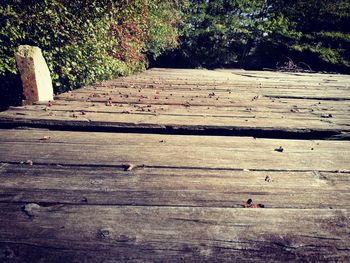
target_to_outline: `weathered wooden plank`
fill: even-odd
[[[239,171],[195,169],[180,169],[140,168],[127,171],[119,167],[101,167],[57,166],[37,165],[31,166],[16,164],[4,164],[0,170],[0,202],[24,202],[69,204],[130,205],[155,206],[185,206],[208,207],[242,207],[249,198],[270,208],[348,208],[350,197],[350,173],[296,172]]]
[[[350,148],[342,150],[337,149],[335,141],[327,141],[327,144],[335,146],[331,151],[316,151],[310,148],[303,151],[290,151],[284,143],[289,140],[258,139],[239,137],[219,137],[223,142],[227,143],[227,147],[217,146],[207,142],[212,140],[213,136],[192,136],[188,138],[174,135],[173,139],[180,141],[178,145],[174,145],[170,141],[166,142],[168,136],[148,134],[130,134],[90,133],[78,132],[79,136],[85,137],[86,142],[90,140],[90,136],[103,137],[108,141],[113,141],[113,138],[120,137],[119,141],[124,140],[123,144],[95,144],[94,141],[77,145],[69,143],[51,143],[49,139],[44,143],[39,140],[35,142],[8,143],[4,142],[0,144],[0,161],[20,163],[29,159],[38,164],[93,165],[119,166],[130,163],[136,166],[192,168],[229,169],[276,170],[297,170],[308,171],[312,170],[327,171],[350,170],[350,165],[348,161],[350,157]],[[142,140],[153,140],[155,144],[132,144],[132,138],[136,137]],[[291,140],[289,144],[294,144],[294,149],[305,148],[303,140]],[[236,148],[235,143],[241,141],[240,146]],[[266,142],[270,147],[260,147]],[[350,143],[346,141],[342,144],[347,147]],[[283,152],[276,151],[281,145]],[[57,135],[63,132],[52,132]],[[260,140],[263,144],[259,145]]]
[[[14,143],[19,144],[22,142],[46,144],[68,144],[72,145],[77,144],[91,145],[103,146],[108,145],[113,146],[117,149],[120,145],[129,146],[135,145],[149,147],[161,145],[176,146],[198,146],[234,149],[238,151],[266,151],[264,150],[273,151],[278,146],[283,146],[285,152],[297,153],[310,152],[316,152],[318,153],[327,152],[343,154],[350,151],[348,142],[340,141],[314,140],[289,140],[263,139],[248,137],[212,136],[184,136],[151,134],[147,135],[143,134],[123,133],[82,132],[66,131],[54,131],[43,129],[30,129],[25,128],[21,129],[0,129],[0,142]]]
[[[224,116],[182,115],[163,115],[156,112],[151,112],[151,114],[126,114],[124,113],[118,114],[87,112],[83,114],[65,111],[40,111],[29,111],[25,112],[12,110],[2,117],[0,121],[3,125],[7,124],[18,125],[39,125],[48,127],[57,126],[65,127],[78,126],[82,129],[85,127],[116,128],[132,128],[136,129],[147,128],[155,128],[163,130],[169,129],[200,130],[214,130],[237,131],[245,129],[264,132],[265,131],[288,132],[293,133],[328,132],[337,134],[343,131],[350,131],[350,127],[348,123],[348,118],[339,120],[329,117],[329,113],[324,118],[316,117],[312,118],[304,117],[289,119],[288,117],[274,118],[267,116],[269,115],[259,117],[249,113],[244,113],[234,116]]]
[[[122,259],[160,261],[164,262],[186,260],[205,262],[232,261],[243,259],[247,261],[261,260],[268,261],[296,261],[301,259],[309,261],[349,261],[349,215],[347,210],[341,209],[332,210],[314,209],[249,209],[215,208],[144,207],[66,206],[27,206],[23,209],[21,205],[1,204],[2,222],[0,226],[0,240],[2,248],[10,252],[4,255],[10,255],[18,261],[29,256],[36,261],[46,261],[54,254],[53,250],[59,250],[65,259],[69,254],[73,260],[83,261],[89,259],[94,262],[113,260],[117,256],[123,255]],[[17,248],[23,248],[23,252],[16,254]],[[96,256],[96,260],[90,257],[92,250]],[[32,251],[45,251],[35,255]],[[80,252],[86,252],[85,256]]]
[[[290,119],[291,121],[301,119],[320,120],[327,118],[332,121],[342,120],[347,122],[349,119],[347,110],[333,107],[326,108],[326,107],[310,109],[296,106],[286,107],[267,108],[254,106],[251,107],[237,106],[229,108],[219,107],[194,106],[178,105],[146,104],[118,104],[114,107],[107,107],[102,104],[92,104],[91,106],[82,104],[77,105],[73,103],[69,106],[65,105],[58,105],[48,110],[44,107],[28,108],[20,108],[12,109],[7,116],[19,115],[23,116],[27,115],[48,116],[55,116],[61,112],[67,112],[71,114],[75,112],[81,113],[83,110],[85,116],[88,113],[98,113],[131,114],[148,115],[179,116],[185,118],[189,116],[205,117],[228,118],[242,119],[252,117],[259,119],[264,119],[268,118],[275,119]],[[103,118],[104,115],[99,115]]]
[[[93,89],[68,93],[58,96],[57,99],[66,100],[89,101],[99,101],[104,100],[104,103],[110,96],[114,101],[123,100],[133,102],[153,100],[161,102],[165,104],[170,103],[175,103],[175,101],[188,100],[196,104],[200,102],[208,105],[213,104],[225,103],[227,104],[235,102],[244,102],[248,103],[252,101],[256,100],[255,96],[259,96],[260,98],[281,97],[300,99],[307,98],[311,100],[338,100],[343,101],[350,100],[347,95],[350,90],[336,90],[331,92],[327,92],[322,89],[314,89],[305,91],[306,88],[298,90],[293,89],[288,87],[284,89],[279,88],[275,88],[268,90],[247,88],[243,90],[230,88],[221,88],[220,90],[213,88],[205,90],[201,86],[184,91],[180,89],[164,90],[162,87],[150,89],[136,88],[130,88],[126,87],[122,88],[117,87],[109,88],[104,87]]]
[[[266,131],[275,130],[280,132],[303,133],[307,131],[331,132],[339,134],[342,130],[346,132],[350,130],[350,120],[348,116],[350,104],[350,88],[348,84],[349,76],[338,75],[306,74],[290,74],[269,72],[223,71],[193,70],[170,70],[154,69],[138,75],[116,79],[58,96],[57,101],[49,110],[44,112],[45,106],[28,106],[20,109],[16,109],[0,114],[0,123],[5,124],[10,123],[20,125],[70,126],[124,128],[155,128],[164,130],[169,127],[174,129],[201,130],[212,129],[231,130],[250,129],[258,131]],[[106,103],[110,97],[115,107],[107,107]]]
[[[146,89],[141,91],[141,93],[133,94],[133,90],[126,88],[122,90],[119,87],[109,91],[107,87],[101,87],[100,90],[89,91],[84,89],[82,90],[77,90],[67,94],[66,93],[59,95],[53,105],[64,103],[65,101],[82,103],[88,102],[105,104],[110,97],[120,104],[149,104],[180,105],[187,101],[192,104],[189,106],[201,106],[234,108],[235,107],[248,107],[263,106],[272,108],[285,106],[300,107],[302,108],[306,106],[315,108],[327,105],[331,107],[337,107],[345,109],[349,109],[349,101],[344,100],[332,101],[328,100],[306,99],[281,98],[277,99],[270,98],[263,96],[257,92],[248,92],[248,96],[244,96],[246,91],[242,91],[242,94],[238,93],[233,97],[229,96],[225,96],[225,93],[230,93],[230,91],[224,91],[220,97],[218,92],[214,90],[208,91],[201,95],[199,89],[194,91],[181,93],[180,91],[172,91],[168,92],[158,89],[152,89],[148,93]],[[154,97],[163,98],[161,99],[154,99]],[[104,92],[106,88],[108,92]],[[314,91],[318,93],[322,91]],[[214,92],[215,96],[211,94]],[[218,96],[220,101],[217,100]]]
[[[162,100],[165,104],[167,99],[171,102],[174,98],[180,99],[182,98],[193,99],[193,101],[199,101],[207,103],[215,103],[215,100],[223,103],[227,103],[231,100],[234,101],[241,100],[251,101],[257,94],[263,97],[297,98],[301,99],[306,98],[316,100],[350,100],[350,96],[346,95],[350,92],[347,90],[341,91],[339,90],[331,92],[326,92],[321,89],[305,91],[305,88],[300,90],[286,89],[277,90],[275,89],[270,91],[246,89],[247,90],[235,90],[225,89],[223,92],[215,89],[208,89],[205,94],[202,88],[199,87],[191,92],[190,91],[184,92],[176,90],[164,92],[166,91],[153,90],[149,92],[146,90],[140,90],[141,92],[134,91],[129,89],[126,94],[121,94],[115,89],[112,91],[104,92],[99,96],[92,97],[88,92],[75,92],[59,96],[58,99],[71,99],[83,101],[89,100],[92,101],[99,101],[98,98],[104,98],[106,96],[111,96],[114,100],[122,98],[129,98],[129,100],[133,98],[137,99],[135,102],[140,99],[144,100],[148,98],[159,98],[156,100]],[[208,94],[212,94],[214,91],[215,96],[208,97]],[[90,91],[94,94],[100,94],[94,91]]]
[[[175,70],[167,69],[165,70],[153,69],[142,74],[122,79],[127,82],[135,80],[150,81],[154,84],[159,84],[159,81],[166,80],[170,80],[174,82],[182,82],[183,84],[210,83],[218,84],[227,83],[237,84],[246,83],[271,84],[292,84],[297,86],[300,85],[318,85],[323,86],[343,85],[348,83],[349,77],[348,75],[320,74],[299,74],[275,72],[228,70],[225,71],[221,70],[209,71],[211,70],[181,70],[177,69]]]
[[[187,107],[180,105],[134,104],[121,104],[114,107],[108,107],[104,104],[71,102],[68,106],[66,102],[57,104],[45,113],[46,106],[24,107],[18,107],[11,109],[11,112],[7,112],[7,116],[21,116],[39,114],[35,111],[41,111],[41,116],[47,116],[61,114],[74,114],[78,117],[87,117],[91,113],[127,114],[149,115],[178,116],[182,116],[185,118],[189,116],[227,118],[251,118],[264,119],[268,118],[280,120],[282,118],[291,120],[298,119],[323,120],[327,118],[331,121],[340,121],[349,122],[350,118],[347,110],[334,107],[321,107],[306,108],[302,106],[293,105],[273,108],[269,107],[259,106],[243,107],[245,106],[225,107],[217,107],[195,106]]]

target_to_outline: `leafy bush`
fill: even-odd
[[[65,0],[3,0],[0,9],[0,78],[7,80],[7,85],[2,84],[0,92],[5,95],[11,92],[11,79],[18,76],[14,55],[18,46],[24,44],[39,46],[42,50],[51,72],[55,92],[57,93],[76,88],[82,85],[130,73],[144,69],[147,64],[147,56],[157,57],[162,51],[177,46],[177,31],[176,27],[182,17],[178,7],[185,1],[175,0],[162,1],[158,0],[120,0],[79,0],[75,1]]]

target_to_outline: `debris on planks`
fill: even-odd
[[[24,162],[20,162],[25,164],[31,166],[33,165],[33,161],[29,159]]]
[[[44,136],[39,139],[39,140],[44,141],[49,140],[52,138],[49,136]]]
[[[136,166],[132,164],[129,163],[129,164],[124,165],[124,171],[129,171],[133,170]]]
[[[33,218],[35,214],[35,211],[39,210],[41,207],[41,206],[35,203],[30,203],[28,204],[27,204],[23,206],[22,205],[22,210],[29,218]]]
[[[263,208],[266,207],[262,204],[253,204],[252,199],[248,199],[245,205],[244,204],[244,208]]]
[[[110,96],[106,103],[106,106],[113,106],[113,102],[111,97]]]
[[[285,151],[284,150],[284,149],[281,145],[280,147],[275,149],[274,151],[281,152]]]
[[[331,114],[325,114],[321,115],[321,118],[333,118],[333,115]]]

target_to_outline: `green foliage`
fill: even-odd
[[[349,26],[350,22],[350,2],[347,0],[280,0],[276,1],[271,1],[272,11],[275,14],[282,15],[288,19],[284,25],[285,31],[275,31],[274,37],[270,39],[271,42],[279,40],[280,44],[290,50],[299,53],[298,56],[305,60],[306,63],[312,64],[316,67],[320,64],[325,66],[329,65],[336,69],[346,68],[350,68],[350,30]]]
[[[2,0],[0,8],[0,77],[5,78],[11,74],[17,74],[14,55],[19,45],[26,44],[37,46],[41,48],[51,72],[55,92],[57,93],[76,88],[82,85],[130,73],[144,69],[147,64],[146,54],[156,57],[166,49],[175,47],[177,43],[177,31],[176,27],[181,18],[181,12],[176,8],[185,1],[177,0],[162,1],[158,0],[99,0],[79,0],[75,1],[65,0]],[[2,87],[1,91],[8,90]]]
[[[255,38],[261,37],[264,32],[267,24],[263,17],[267,10],[266,5],[264,0],[254,0],[250,1],[242,0],[217,0],[213,1],[201,0],[192,1],[187,11],[187,17],[186,24],[182,32],[181,45],[181,51],[183,57],[187,58],[192,66],[203,66],[207,67],[226,66],[237,64],[248,50],[247,48]]]
[[[179,36],[178,28],[182,20],[183,13],[181,8],[187,6],[187,0],[177,0],[169,1],[159,0],[149,1],[149,18],[147,32],[148,30],[148,40],[145,47],[144,51],[146,52],[154,58],[158,57],[159,55],[167,49],[177,47],[178,43],[178,34]]]
[[[12,43],[17,43],[24,38],[25,34],[21,30],[20,25],[20,21],[19,16],[14,9],[14,6],[10,5],[2,4],[0,7],[0,62],[1,60],[0,67],[0,75],[2,76],[8,73],[16,73],[15,59],[13,53],[13,48]]]
[[[306,62],[316,69],[328,69],[349,71],[350,65],[350,26],[350,4],[349,0],[192,0],[186,11],[186,20],[181,32],[181,48],[168,57],[184,62],[178,66],[203,67],[246,66],[248,61],[251,67],[275,67],[277,62],[290,56],[293,60]]]

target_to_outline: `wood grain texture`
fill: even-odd
[[[69,257],[73,254],[75,259],[92,262],[128,260],[132,261],[211,262],[253,261],[257,259],[267,261],[296,261],[300,260],[321,261],[347,261],[349,257],[349,219],[347,210],[297,209],[255,209],[209,208],[149,207],[120,207],[61,205],[47,207],[37,206],[31,210],[30,216],[22,211],[21,205],[0,205],[2,216],[2,224],[0,228],[1,250],[7,249],[14,262],[27,259],[28,254],[36,260],[47,260],[48,254],[56,263],[59,256],[55,252],[60,251],[62,258]],[[44,253],[36,252],[44,249]],[[93,253],[97,256],[91,257]],[[26,255],[21,257],[21,253]],[[18,255],[17,250],[21,251]]]
[[[350,146],[350,141],[339,142],[335,141],[316,141],[309,143],[302,140],[289,140],[257,139],[246,137],[185,136],[145,134],[109,133],[65,132],[61,131],[51,132],[42,132],[35,141],[12,142],[10,137],[27,133],[20,130],[11,132],[0,130],[1,137],[5,140],[0,145],[0,157],[3,162],[17,163],[24,162],[29,159],[38,164],[66,165],[121,166],[129,163],[142,167],[157,167],[223,169],[275,170],[294,171],[350,171]],[[83,143],[73,144],[74,137],[80,137]],[[40,139],[51,134],[55,141]],[[71,137],[70,141],[64,142],[60,136]],[[318,148],[319,144],[326,145],[326,149]],[[276,151],[279,147],[283,147],[283,152]]]
[[[349,208],[350,200],[350,96],[349,75],[262,72],[238,70],[205,70],[153,69],[136,75],[103,82],[57,96],[52,106],[40,105],[14,107],[0,115],[0,262],[222,262],[350,262]],[[249,198],[255,204],[263,204],[265,208],[253,209],[243,208]]]
[[[297,208],[301,209],[310,208],[349,208],[350,173],[307,172],[255,171],[239,171],[195,169],[147,168],[137,168],[127,172],[121,167],[103,167],[35,165],[31,166],[16,164],[3,164],[0,173],[0,202],[27,203],[53,203],[91,205],[124,205],[198,207],[232,207],[241,208],[250,197],[257,203],[261,203],[270,208]]]

